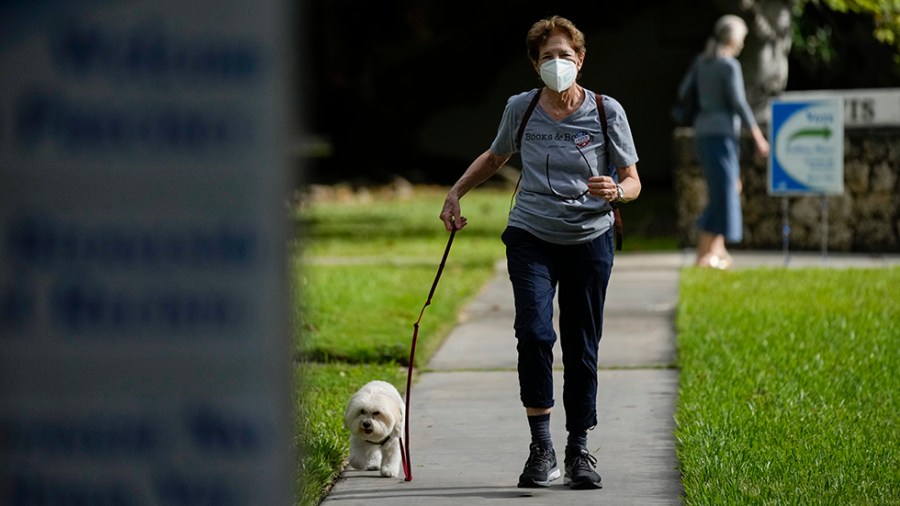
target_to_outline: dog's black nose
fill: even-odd
[[[372,425],[370,421],[367,420],[362,423],[362,427],[367,429],[368,428],[372,427],[370,426]]]

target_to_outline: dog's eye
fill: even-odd
[[[380,412],[379,411],[375,411],[371,414],[374,416],[379,416],[380,414]]]
[[[366,411],[367,410],[364,409],[360,410],[360,414],[363,415],[367,414],[366,413]]]

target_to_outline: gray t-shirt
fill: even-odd
[[[600,175],[611,175],[594,92],[585,89],[585,98],[580,108],[560,122],[553,119],[537,105],[527,123],[521,143],[522,177],[515,205],[509,214],[508,225],[526,230],[541,239],[555,244],[576,244],[590,241],[609,230],[613,221],[610,204],[603,199],[586,193],[588,177]],[[610,143],[609,154],[613,165],[620,168],[635,164],[638,158],[624,108],[614,99],[604,95],[604,106],[607,117]],[[515,141],[521,120],[537,89],[509,97],[499,126],[497,135],[490,148],[491,153],[504,156],[518,152]]]

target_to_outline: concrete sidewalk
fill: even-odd
[[[597,428],[589,433],[589,449],[598,459],[597,469],[603,480],[602,490],[568,490],[559,478],[547,489],[517,489],[516,483],[528,454],[529,430],[518,395],[512,290],[503,265],[461,316],[460,321],[413,385],[410,413],[410,448],[414,480],[380,478],[377,472],[347,470],[324,504],[357,505],[479,505],[520,498],[532,505],[574,505],[602,503],[620,505],[681,504],[682,490],[673,434],[678,375],[675,365],[675,336],[674,321],[680,269],[693,263],[693,251],[653,254],[618,254],[608,292],[600,360]],[[734,254],[735,268],[762,266],[781,267],[870,267],[900,264],[900,256],[884,256],[792,254],[787,260],[782,253],[738,252]],[[560,464],[566,436],[561,398],[562,374],[558,369],[555,375],[557,405],[551,418],[551,428]],[[555,363],[560,364],[558,344]]]

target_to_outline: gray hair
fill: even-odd
[[[748,32],[747,26],[743,19],[735,15],[724,15],[717,20],[714,26],[713,32],[707,41],[706,47],[704,51],[704,57],[709,58],[713,58],[720,52],[722,48],[735,41],[740,41],[744,39]]]

